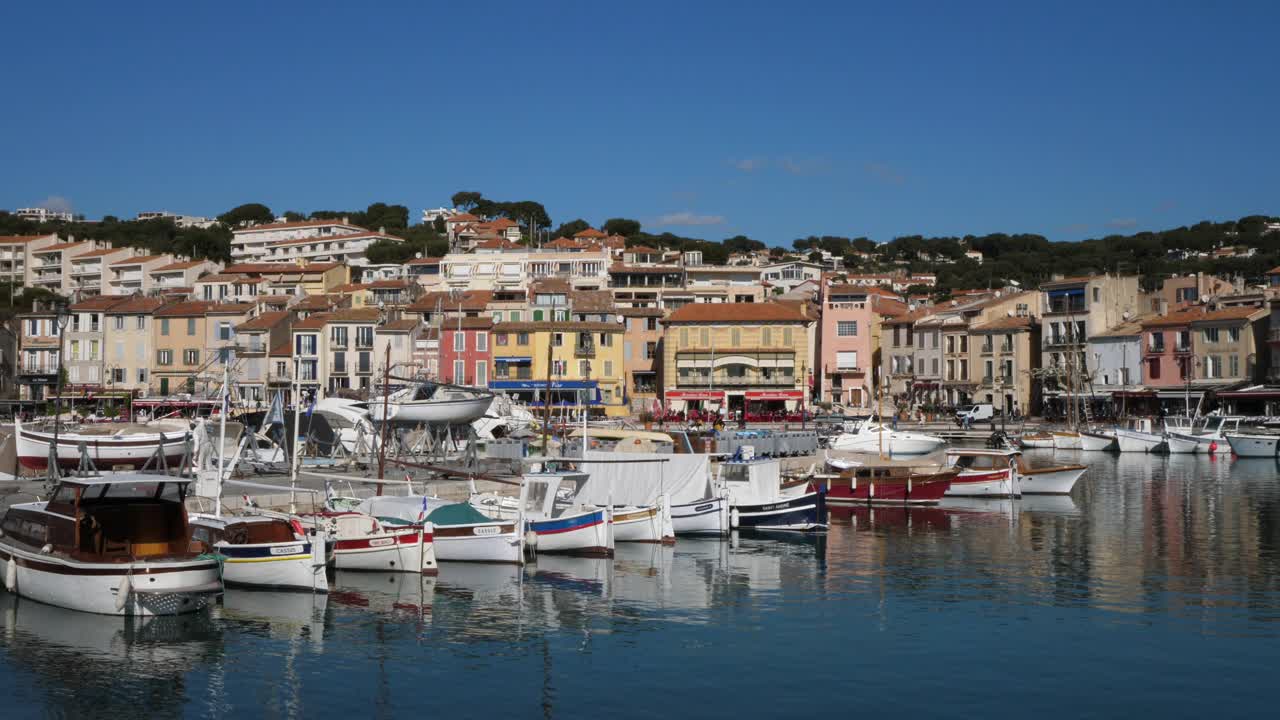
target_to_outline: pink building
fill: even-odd
[[[1150,387],[1177,387],[1187,384],[1189,363],[1193,363],[1193,354],[1190,323],[1205,316],[1203,307],[1193,307],[1146,319],[1142,323],[1142,383]]]
[[[873,313],[868,287],[855,285],[831,285],[826,287],[821,300],[822,315],[818,345],[817,382],[819,401],[833,402],[855,407],[869,407],[874,397],[870,369],[873,361]]]
[[[492,319],[487,317],[444,319],[441,329],[439,349],[440,358],[439,377],[443,382],[466,386],[487,387],[490,380],[491,358],[490,332],[493,324]]]

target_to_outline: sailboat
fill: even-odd
[[[421,381],[412,386],[369,401],[370,415],[375,422],[382,422],[384,414],[389,421],[400,424],[468,424],[484,416],[493,401],[493,394],[485,390],[429,381]]]

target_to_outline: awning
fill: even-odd
[[[1050,298],[1077,296],[1083,297],[1085,293],[1084,288],[1069,288],[1071,289],[1049,290],[1048,294]]]
[[[692,391],[680,390],[668,390],[663,393],[665,400],[710,400],[724,402],[725,391],[701,390]]]
[[[1230,399],[1234,398],[1239,399],[1276,399],[1280,398],[1280,387],[1254,387],[1239,390],[1223,391],[1218,393],[1218,397]]]
[[[744,395],[747,400],[803,400],[805,391],[801,390],[772,390],[770,391],[747,391]]]
[[[532,363],[532,357],[522,356],[509,356],[505,357],[494,357],[494,363],[512,363],[517,364]]]
[[[488,388],[493,389],[522,390],[546,390],[549,384],[543,380],[518,380],[516,381],[490,381]],[[554,380],[549,383],[551,390],[579,390],[596,389],[599,381],[558,381]]]

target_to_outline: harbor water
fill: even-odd
[[[70,612],[0,594],[0,694],[5,698],[4,717],[394,717],[429,715],[530,718],[791,717],[821,713],[957,717],[1259,716],[1273,706],[1272,680],[1280,657],[1280,474],[1274,460],[1032,452],[1030,462],[1083,461],[1091,467],[1071,496],[945,503],[941,507],[835,510],[828,534],[680,541],[673,547],[620,545],[615,561],[542,557],[527,569],[442,564],[439,577],[339,573],[329,596],[229,590],[220,606],[202,615],[131,622]]]

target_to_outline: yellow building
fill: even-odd
[[[254,309],[252,304],[222,304],[199,301],[177,303],[155,310],[152,323],[152,342],[155,352],[150,385],[162,396],[178,393],[204,393],[222,382],[220,359],[221,347],[230,347],[234,341],[234,335],[230,329],[246,321]],[[211,347],[211,337],[217,337],[220,332],[226,337]]]
[[[579,407],[584,393],[593,412],[613,417],[628,415],[623,348],[624,325],[618,323],[594,322],[543,321],[539,322],[506,322],[493,324],[492,343],[493,374],[489,384],[490,389],[503,392],[539,407],[545,400],[549,378],[552,404]]]
[[[674,311],[666,320],[663,344],[663,400],[669,410],[679,411],[692,409],[742,411],[749,416],[798,411],[808,403],[818,322],[808,303],[775,301],[765,303],[689,304]]]

